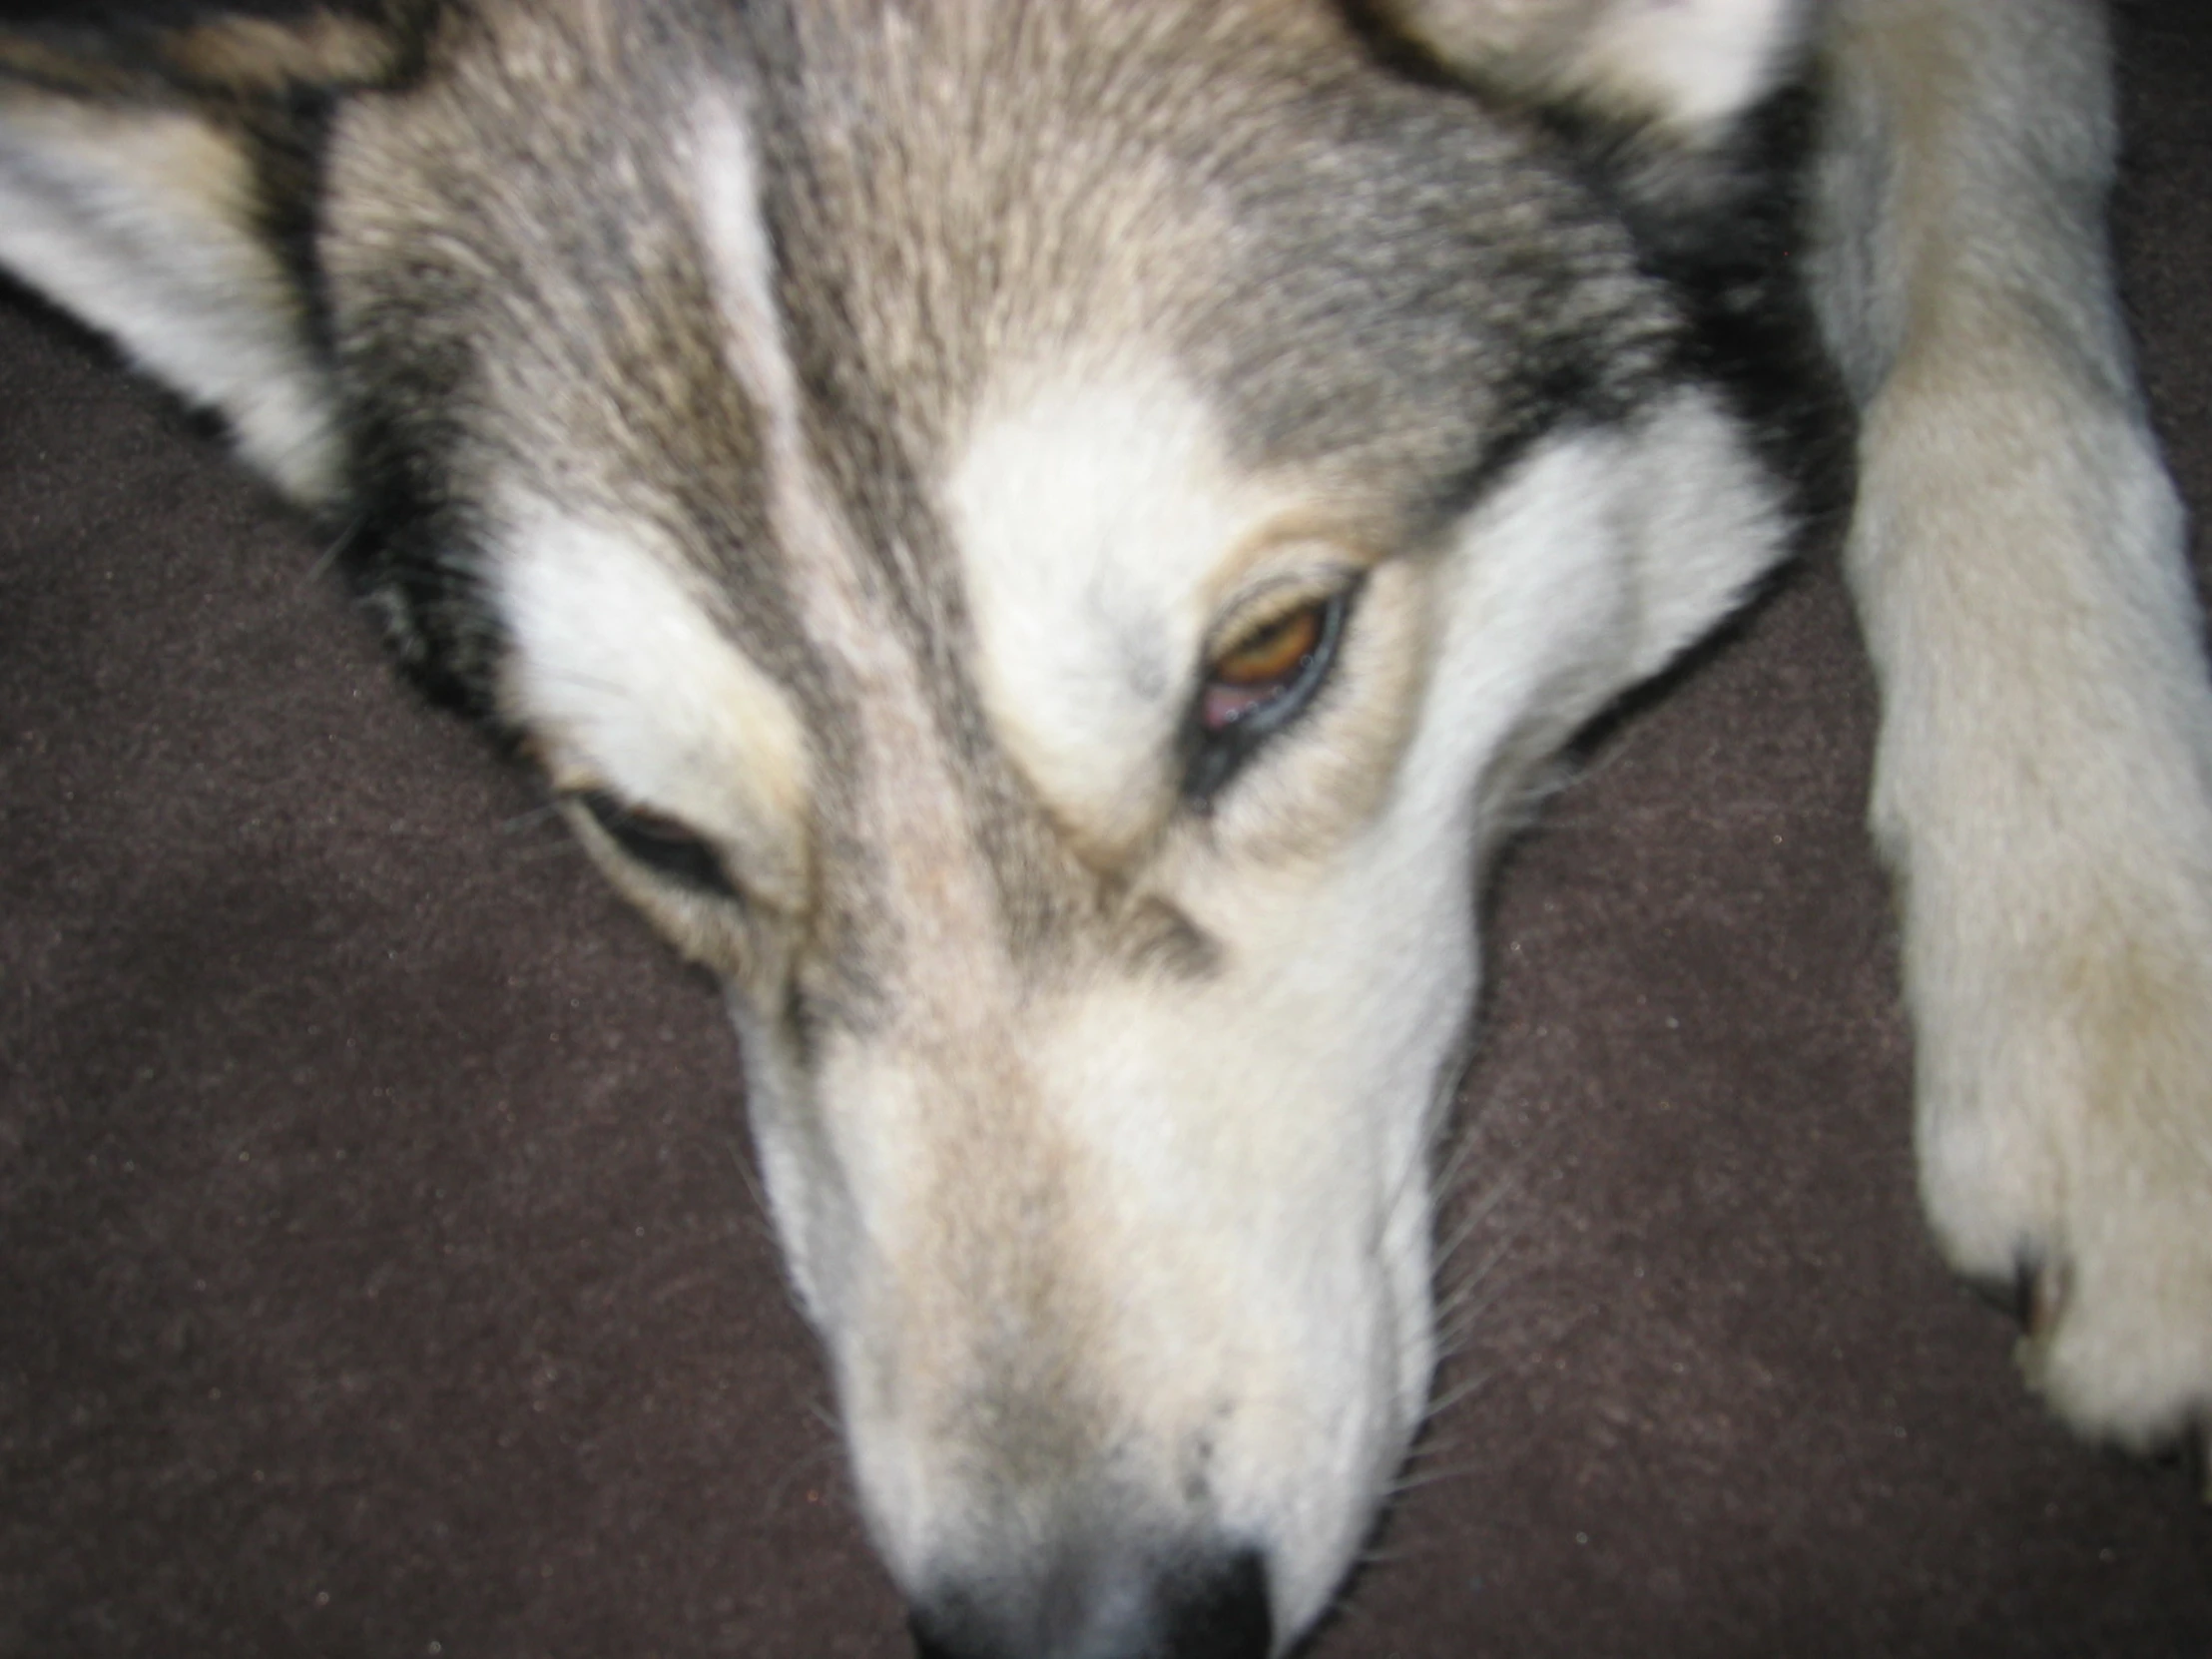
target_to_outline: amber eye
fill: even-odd
[[[1333,631],[1338,601],[1331,599],[1308,604],[1273,620],[1244,636],[1211,663],[1199,713],[1200,726],[1208,733],[1222,732],[1300,687],[1320,658]]]
[[[576,798],[609,837],[633,859],[667,877],[701,891],[735,898],[738,894],[718,853],[704,838],[679,822],[648,810],[631,807],[604,792],[586,791]]]

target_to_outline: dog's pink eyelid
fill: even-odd
[[[1288,699],[1299,701],[1328,669],[1351,595],[1341,592],[1319,598],[1280,616],[1246,636],[1240,644],[1212,659],[1195,714],[1200,732],[1212,737],[1234,731],[1245,721]],[[1261,673],[1239,672],[1259,668]]]
[[[1199,717],[1202,728],[1209,732],[1220,732],[1228,729],[1256,709],[1275,700],[1287,690],[1291,682],[1284,681],[1254,686],[1237,686],[1220,682],[1210,682],[1204,690]]]

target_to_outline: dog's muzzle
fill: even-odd
[[[1224,1552],[1197,1546],[1183,1553],[1155,1550],[1131,1559],[1094,1558],[1059,1562],[1044,1572],[995,1571],[973,1585],[946,1585],[918,1604],[911,1621],[917,1659],[1268,1659],[1275,1645],[1266,1566],[1257,1551]]]

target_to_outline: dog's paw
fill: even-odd
[[[2168,886],[2162,915],[2139,903],[2097,904],[2097,923],[2049,935],[2029,950],[2016,930],[1993,953],[1949,952],[1950,984],[1914,986],[1923,1035],[1918,1134],[1923,1197],[1938,1241],[1956,1269],[2012,1298],[2023,1322],[2019,1359],[2030,1382],[2062,1417],[2086,1435],[2142,1452],[2178,1445],[2200,1453],[2212,1428],[2212,895],[2187,881]]]

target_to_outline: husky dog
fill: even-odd
[[[2079,1431],[2146,1449],[2212,1421],[2212,712],[2171,490],[2145,430],[2099,225],[2113,142],[2099,16],[2074,0],[174,0],[138,6],[13,5],[0,32],[0,261],[229,424],[250,463],[334,526],[407,671],[540,768],[608,876],[729,987],[759,1157],[795,1286],[827,1347],[867,1522],[937,1659],[1254,1659],[1286,1650],[1329,1603],[1422,1415],[1432,1360],[1430,1148],[1464,1056],[1479,873],[1580,727],[1707,630],[1806,536],[1843,533],[1886,705],[1873,822],[1900,881],[1927,1212],[1959,1271],[2021,1290],[2032,1382]]]

